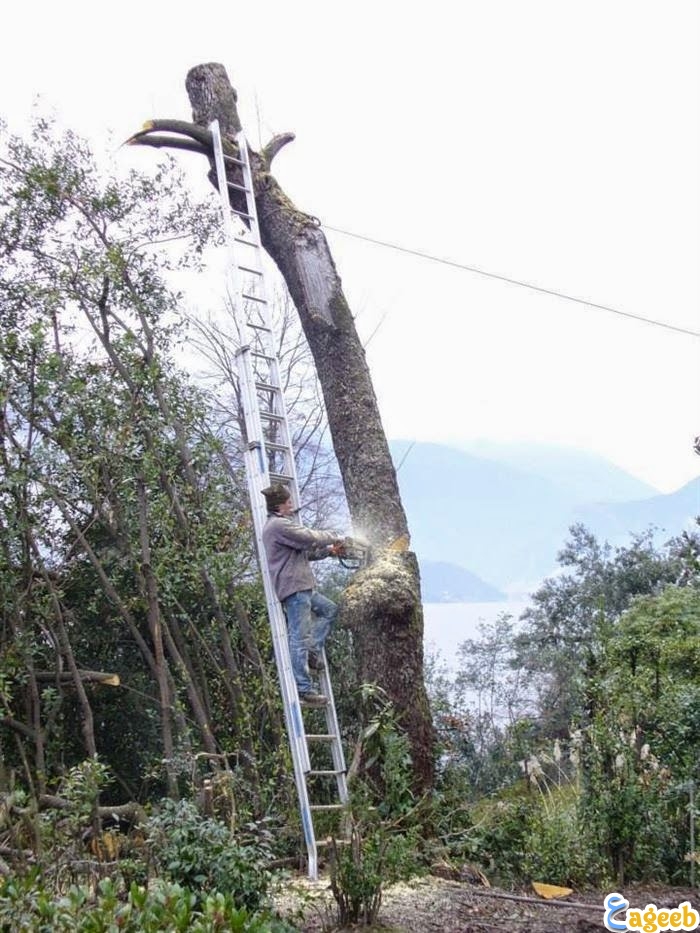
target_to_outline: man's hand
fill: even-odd
[[[328,546],[328,551],[331,556],[337,557],[341,557],[345,556],[345,544],[343,540],[339,539]]]

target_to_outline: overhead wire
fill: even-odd
[[[700,339],[700,332],[619,309],[611,306],[572,296],[562,292],[496,273],[471,265],[459,262],[387,241],[381,240],[324,223],[320,223],[323,228],[336,233],[400,252],[504,282],[589,307]]]

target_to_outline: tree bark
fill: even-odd
[[[163,745],[166,778],[169,794],[174,800],[178,798],[177,781],[174,765],[174,745],[171,710],[173,706],[174,695],[171,691],[168,680],[167,667],[163,643],[163,635],[157,584],[151,564],[150,547],[148,532],[148,512],[145,479],[139,474],[137,478],[137,492],[140,540],[142,561],[141,572],[147,591],[142,594],[146,600],[148,620],[154,655],[156,680],[159,691],[161,722],[161,733]]]
[[[270,173],[270,164],[277,151],[294,137],[289,134],[275,138],[259,153],[251,152],[262,243],[281,271],[297,309],[315,364],[323,393],[334,449],[338,460],[354,529],[368,538],[378,557],[349,588],[344,603],[345,616],[352,626],[362,675],[386,690],[404,724],[411,742],[416,790],[430,789],[434,774],[433,752],[434,736],[423,676],[423,620],[418,565],[415,555],[408,550],[408,526],[366,359],[325,235],[315,218],[297,209]],[[240,128],[236,94],[222,65],[205,63],[190,70],[186,82],[195,122],[203,127],[216,118],[228,143]]]

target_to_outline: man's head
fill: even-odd
[[[282,484],[276,483],[262,490],[262,493],[266,499],[268,512],[286,515],[290,514],[293,510],[291,494],[288,488]]]

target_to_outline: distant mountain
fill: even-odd
[[[643,531],[652,523],[665,530],[656,538],[661,543],[681,531],[691,517],[700,511],[700,479],[673,493],[664,496],[647,486],[602,459],[575,451],[529,451],[533,472],[443,445],[394,441],[391,447],[412,535],[412,543],[422,563],[447,563],[466,569],[491,585],[514,593],[529,590],[556,569],[556,556],[568,536],[568,528],[575,522],[583,522],[598,537],[614,544],[629,544],[629,534]],[[627,490],[636,493],[630,501],[614,501]],[[587,462],[591,469],[590,483],[583,468]],[[546,475],[534,473],[537,465]],[[558,461],[561,473],[554,468]]]
[[[462,567],[452,563],[421,560],[420,564],[422,597],[424,601],[432,603],[445,602],[481,602],[504,601],[508,598],[505,594]]]
[[[409,445],[405,442],[391,442],[391,448],[398,471],[398,480],[411,531],[413,546],[421,560],[455,563],[467,569],[492,585],[500,587],[537,581],[554,567],[557,549],[561,546],[566,530],[566,519],[572,508],[572,497],[547,479],[446,446],[428,443],[415,443],[403,460]]]
[[[480,457],[494,460],[549,480],[569,494],[579,503],[602,502],[622,502],[647,498],[658,495],[659,491],[652,486],[632,476],[603,458],[588,451],[552,445],[523,443],[506,444],[483,440],[479,440],[459,445],[461,449]]]
[[[673,493],[664,495],[659,494],[642,500],[620,503],[598,503],[576,508],[575,516],[600,537],[615,543],[625,536],[642,532],[653,525],[655,529],[655,540],[661,544],[671,537],[678,535],[694,516],[700,515],[700,478],[692,481]]]

